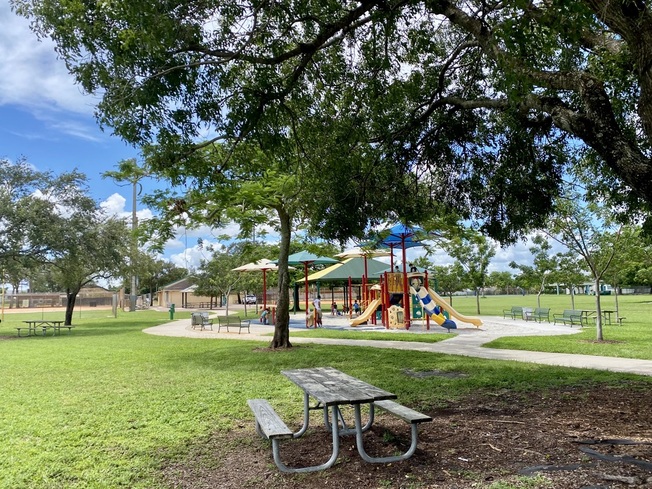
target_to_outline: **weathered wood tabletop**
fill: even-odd
[[[380,400],[395,399],[396,395],[374,386],[331,367],[320,367],[284,371],[280,372],[310,396],[320,402],[325,406],[329,406],[345,404],[354,404],[369,403]]]

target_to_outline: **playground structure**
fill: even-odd
[[[376,324],[380,323],[388,329],[410,329],[411,319],[425,321],[425,328],[430,330],[430,321],[449,330],[457,327],[455,322],[451,318],[479,327],[483,322],[478,318],[460,314],[432,289],[428,287],[428,271],[409,273],[405,274],[400,272],[386,272],[381,276],[380,287],[375,286],[366,291],[363,300],[364,311],[356,318],[352,318],[350,322],[351,326],[356,326],[369,322]],[[410,305],[407,314],[403,305],[406,301]]]

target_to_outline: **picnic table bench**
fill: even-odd
[[[250,320],[245,320],[236,315],[229,315],[225,316],[218,316],[218,333],[222,326],[226,326],[227,332],[230,332],[229,327],[237,327],[240,334],[242,330],[245,327],[249,333],[250,331]]]
[[[53,322],[56,323],[52,325],[53,331],[53,335],[57,333],[61,335],[61,329],[63,328],[67,328],[68,330],[68,334],[70,334],[72,329],[75,327],[73,325],[69,325],[63,324],[65,322],[61,321]]]
[[[192,329],[199,327],[200,331],[204,330],[205,328],[209,328],[213,331],[213,321],[209,318],[208,313],[204,312],[193,312],[191,315],[191,323]]]
[[[357,449],[363,460],[372,463],[391,463],[407,459],[413,455],[416,449],[418,437],[417,429],[418,423],[432,421],[430,416],[419,413],[392,400],[395,395],[330,367],[322,367],[284,371],[281,373],[304,391],[304,417],[303,426],[297,432],[293,433],[274,410],[267,400],[261,399],[247,400],[254,414],[256,430],[261,436],[271,440],[274,461],[281,472],[310,472],[327,469],[334,464],[338,456],[341,436],[355,435]],[[324,424],[332,433],[333,447],[332,454],[328,461],[320,465],[292,468],[285,465],[280,458],[279,442],[284,439],[299,438],[307,431],[310,417],[309,412],[316,409],[323,410]],[[410,423],[412,440],[409,448],[405,453],[386,457],[374,457],[367,454],[364,448],[363,434],[371,428],[375,418],[375,406]],[[351,405],[354,410],[354,426],[348,426],[341,412],[343,405]],[[369,405],[368,419],[363,425],[361,411],[362,404]],[[318,402],[315,407],[310,407],[310,397]],[[329,421],[329,409],[331,416]]]
[[[583,321],[584,311],[580,310],[570,310],[566,309],[568,310],[564,310],[562,314],[553,314],[553,321],[555,325],[558,322],[566,324],[575,325],[583,326]]]
[[[519,318],[523,318],[523,307],[514,306],[510,308],[512,309],[507,310],[503,310],[503,312],[504,318],[509,317],[513,319]]]

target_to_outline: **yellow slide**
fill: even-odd
[[[464,316],[459,313],[454,309],[440,296],[432,289],[429,288],[428,291],[431,297],[435,303],[439,305],[442,309],[448,312],[450,316],[455,318],[463,322],[469,323],[474,325],[478,327],[482,325],[482,320],[476,317]]]
[[[352,326],[356,326],[364,323],[369,320],[376,310],[381,303],[380,299],[374,299],[369,305],[357,318],[351,319],[350,324]]]

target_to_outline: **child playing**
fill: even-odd
[[[269,323],[269,319],[268,316],[270,311],[269,307],[267,307],[261,312],[260,321],[263,324],[267,324]]]

